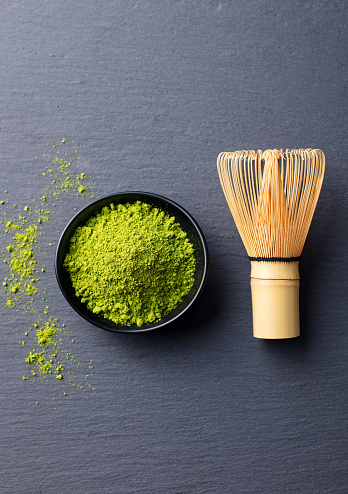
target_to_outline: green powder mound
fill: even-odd
[[[64,265],[70,276],[76,294],[90,310],[118,324],[139,326],[159,320],[174,308],[188,293],[193,284],[195,271],[195,255],[193,246],[175,218],[152,206],[139,201],[133,204],[117,205],[111,204],[89,220],[84,226],[78,227],[71,239],[69,252],[65,258]]]

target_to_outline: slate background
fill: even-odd
[[[23,203],[40,192],[41,157],[61,136],[82,144],[80,155],[86,173],[102,177],[95,184],[97,196],[123,190],[142,190],[162,194],[180,203],[196,218],[206,235],[211,259],[208,283],[201,298],[184,318],[161,332],[134,336],[109,334],[84,322],[68,307],[56,284],[52,265],[48,268],[47,285],[55,312],[62,315],[78,341],[75,351],[81,360],[94,359],[94,393],[70,395],[64,401],[52,385],[29,384],[21,379],[23,362],[13,358],[18,354],[15,332],[25,319],[7,323],[8,313],[2,309],[0,346],[1,488],[2,493],[82,493],[221,494],[230,493],[347,493],[347,249],[347,94],[348,4],[343,1],[328,1],[218,0],[30,1],[2,0],[0,8],[0,162],[1,190],[8,189],[11,200]],[[216,157],[222,150],[317,147],[326,153],[327,167],[323,188],[301,260],[301,338],[289,341],[260,341],[252,337],[249,262],[222,194],[216,170]],[[59,227],[63,227],[73,213],[69,207],[62,210]]]

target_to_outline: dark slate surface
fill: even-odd
[[[95,181],[96,195],[126,190],[142,190],[162,194],[180,203],[198,220],[208,240],[211,262],[208,284],[201,298],[181,320],[161,332],[133,336],[108,334],[84,322],[71,310],[58,290],[52,266],[47,268],[47,287],[55,313],[63,316],[76,339],[75,354],[83,361],[94,359],[94,394],[72,393],[63,400],[54,385],[22,381],[23,361],[15,358],[19,352],[15,332],[26,326],[25,315],[8,324],[8,313],[2,309],[0,405],[1,421],[1,452],[0,473],[2,493],[224,494],[229,493],[308,494],[347,493],[347,250],[347,158],[347,2],[187,0],[133,1],[34,1],[2,0],[0,8],[0,130],[1,191],[8,189],[10,199],[22,204],[40,192],[42,160],[35,160],[63,136],[82,145],[80,157],[87,174],[102,177]],[[319,147],[326,153],[327,169],[323,188],[301,262],[301,338],[289,341],[259,341],[252,337],[249,263],[221,191],[216,170],[216,157],[221,151],[272,147]],[[73,213],[68,205],[58,218],[61,229]]]

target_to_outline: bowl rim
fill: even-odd
[[[209,263],[209,255],[207,243],[203,233],[197,222],[187,210],[174,201],[161,195],[149,192],[137,191],[125,191],[118,192],[101,197],[89,203],[74,215],[67,224],[62,232],[58,241],[55,253],[54,265],[57,282],[62,293],[68,303],[77,313],[91,324],[104,330],[114,333],[125,333],[129,334],[136,333],[142,333],[159,329],[173,322],[186,312],[192,305],[202,292],[205,285],[208,273]],[[58,259],[59,253],[68,230],[73,222],[84,212],[90,208],[108,199],[112,202],[112,198],[125,195],[144,196],[144,200],[154,198],[168,204],[174,208],[179,210],[189,221],[194,227],[200,239],[202,245],[203,259],[203,270],[201,280],[190,302],[174,317],[160,324],[160,320],[156,325],[136,328],[128,326],[113,329],[105,326],[102,322],[95,321],[85,312],[79,309],[65,289],[60,276],[58,268]]]

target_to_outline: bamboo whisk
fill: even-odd
[[[217,161],[218,172],[225,196],[239,232],[251,261],[251,286],[253,310],[253,324],[254,336],[260,338],[290,338],[300,335],[299,312],[299,261],[319,196],[323,180],[325,167],[325,157],[323,151],[308,149],[293,150],[239,151],[219,154]]]

